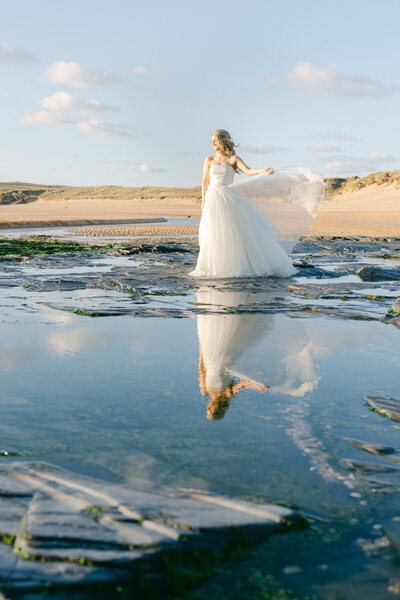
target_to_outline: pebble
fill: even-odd
[[[358,492],[352,492],[351,494],[350,492],[350,497],[360,499],[358,498],[362,498],[362,494]]]

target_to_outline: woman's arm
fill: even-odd
[[[210,161],[210,157],[207,157],[204,162],[203,170],[202,187],[202,196],[201,209],[203,209],[205,201],[205,198],[209,183],[209,175]]]
[[[232,390],[234,394],[238,393],[241,389],[246,388],[248,388],[263,392],[269,391],[267,390],[270,389],[268,385],[258,383],[248,380],[242,380],[233,386]]]
[[[247,175],[255,175],[263,173],[273,174],[275,170],[271,167],[267,167],[258,169],[252,169],[247,166],[242,160],[240,157],[236,157],[236,167],[241,171]]]

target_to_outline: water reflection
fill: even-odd
[[[233,371],[239,360],[245,351],[254,346],[264,337],[273,324],[273,316],[262,314],[207,314],[197,316],[197,322],[199,342],[199,377],[201,394],[210,398],[207,409],[207,419],[222,419],[229,406],[231,398],[236,395],[242,390],[248,388],[266,392],[269,388],[268,384],[261,383],[245,376],[236,376]],[[243,305],[260,301],[265,301],[265,294],[257,294],[241,291],[223,292],[210,288],[204,288],[197,291],[197,302],[218,309],[225,307],[234,308]]]
[[[114,338],[110,333],[104,333],[88,327],[75,327],[75,328],[53,332],[47,335],[47,343],[51,351],[58,355],[75,355],[85,350],[96,349],[101,346],[106,345]]]
[[[207,419],[223,419],[232,398],[244,389],[250,389],[300,398],[316,389],[321,377],[318,357],[327,356],[339,348],[358,348],[370,340],[370,334],[360,329],[355,336],[349,337],[332,321],[329,333],[315,326],[315,319],[292,319],[282,314],[239,313],[221,314],[224,308],[232,309],[273,300],[272,294],[237,291],[222,291],[211,288],[202,288],[197,293],[198,304],[207,305],[211,313],[197,316],[197,324],[199,343],[199,375],[200,389],[203,396],[208,396]],[[282,290],[279,290],[279,299],[282,300]]]

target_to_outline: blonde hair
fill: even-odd
[[[220,144],[220,149],[224,152],[229,155],[236,155],[235,147],[236,145],[233,141],[230,134],[227,130],[222,129],[218,129],[212,132],[212,133],[218,140]]]

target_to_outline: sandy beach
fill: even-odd
[[[110,200],[101,199],[97,200],[45,201],[39,200],[25,204],[0,206],[0,228],[25,227],[96,225],[109,225],[123,223],[157,222],[162,218],[189,218],[198,219],[201,214],[200,204],[194,201],[179,199],[159,199]],[[380,237],[400,235],[400,190],[392,186],[381,186],[373,185],[359,191],[324,200],[316,218],[309,230],[310,235],[342,236],[346,235]],[[108,235],[115,230],[103,226],[96,235]],[[168,235],[182,235],[190,232],[170,229]],[[121,235],[130,235],[129,229]]]

